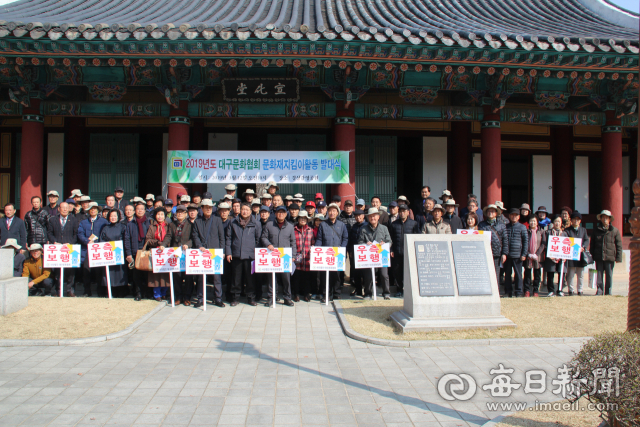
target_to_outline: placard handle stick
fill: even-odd
[[[111,299],[112,299],[112,295],[110,277],[109,270],[109,266],[105,266],[106,275],[108,292],[108,298]]]
[[[60,295],[59,295],[62,299],[63,295],[64,277],[64,269],[65,268],[61,267],[60,272]]]
[[[275,272],[272,272],[272,308],[275,308],[276,306],[276,296],[277,288],[276,277]]]
[[[206,295],[207,279],[206,274],[203,274],[203,311],[206,311],[207,300]]]
[[[371,269],[372,273],[373,292],[373,300],[376,301],[377,299],[376,279],[375,274],[375,268],[373,268]]]
[[[329,300],[329,271],[326,271],[326,283],[325,304],[326,305],[328,306]]]
[[[563,290],[563,276],[564,264],[564,260],[562,259],[560,260],[561,266],[559,276],[558,292],[562,292]]]
[[[175,307],[174,302],[174,285],[173,276],[173,272],[170,273],[170,284],[171,302],[171,306],[174,307]]]

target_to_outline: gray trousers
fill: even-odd
[[[382,286],[382,296],[390,296],[390,289],[388,271],[388,267],[383,267],[379,268],[375,268],[376,284]],[[373,280],[371,268],[363,269],[365,289],[365,296],[373,296]]]

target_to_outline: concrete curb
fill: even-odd
[[[507,412],[492,419],[486,423],[481,426],[482,427],[493,427],[500,423],[501,422],[506,418],[516,413],[517,412]]]
[[[64,339],[58,340],[54,339],[26,340],[12,339],[0,340],[0,347],[31,346],[54,346],[81,345],[95,343],[111,340],[125,336],[131,333],[141,325],[167,305],[166,301],[165,304],[160,304],[155,308],[134,322],[128,327],[120,331],[115,332],[111,334],[84,338],[72,339]]]
[[[380,339],[363,335],[352,329],[345,315],[341,304],[337,301],[333,301],[333,305],[344,334],[350,338],[367,343],[384,346],[395,347],[441,347],[491,345],[522,345],[555,344],[582,343],[593,338],[591,337],[544,338],[525,338],[513,339],[509,338],[497,339],[480,339],[458,340],[426,340],[414,341],[390,340]]]

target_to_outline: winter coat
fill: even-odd
[[[170,247],[170,244],[173,238],[173,230],[170,224],[166,224],[166,234],[163,240],[161,242],[154,237],[157,229],[157,224],[154,220],[147,230],[146,239],[147,246],[149,249],[156,248],[160,246],[166,247]],[[170,286],[170,273],[155,273],[150,271],[147,274],[148,287],[166,287]]]
[[[56,242],[59,244],[77,244],[77,238],[78,224],[76,218],[69,214],[65,225],[64,230],[62,230],[61,219],[60,215],[49,218],[48,231],[48,239],[50,243]]]
[[[260,240],[262,233],[262,228],[260,222],[256,222],[251,218],[244,228],[240,225],[237,218],[233,218],[226,230],[225,247],[225,255],[231,255],[235,258],[245,260],[255,260],[255,250],[260,244]]]
[[[12,218],[11,224],[9,228],[7,228],[7,217],[0,219],[0,246],[5,245],[8,238],[12,238],[16,239],[18,244],[24,249],[26,249],[27,239],[27,234],[24,221],[14,215]]]
[[[452,235],[453,234],[457,234],[457,230],[460,229],[464,229],[465,227],[463,223],[462,222],[461,218],[454,214],[453,213],[450,217],[449,214],[445,214],[442,218],[444,222],[445,222],[450,225]]]
[[[137,221],[133,221],[127,224],[125,232],[125,237],[124,244],[125,258],[128,256],[132,256],[135,260],[138,250],[142,250],[146,240],[146,234],[150,225],[150,221],[147,217],[143,224],[144,238],[139,243],[138,238],[139,238]]]
[[[494,258],[499,257],[502,255],[507,255],[509,245],[508,236],[506,232],[506,226],[496,220],[492,225],[489,221],[483,221],[479,223],[478,230],[491,232],[491,247]]]
[[[356,222],[355,216],[353,213],[350,215],[347,214],[346,211],[342,211],[338,217],[338,221],[339,220],[344,223],[347,228],[347,232],[349,233],[351,229]]]
[[[78,240],[81,245],[81,260],[83,264],[85,260],[87,255],[87,246],[89,243],[89,238],[92,234],[99,238],[102,230],[104,226],[108,225],[108,221],[101,216],[99,214],[93,222],[93,224],[90,219],[86,219],[79,224],[78,231]]]
[[[389,224],[389,214],[386,212],[382,210],[379,210],[379,224],[381,225],[388,226]]]
[[[524,262],[524,268],[529,268],[529,260],[531,260],[531,268],[536,269],[541,268],[545,257],[545,253],[541,250],[544,233],[544,231],[539,228],[537,228],[534,235],[533,230],[529,229],[528,231],[529,241],[528,245],[531,243],[531,239],[534,238],[535,240],[535,251],[534,253],[537,257],[537,259],[530,258],[530,252],[527,256],[529,257]]]
[[[185,218],[181,236],[178,239],[176,232],[179,225],[180,225],[177,221],[170,224],[169,227],[172,228],[172,240],[170,244],[171,247],[181,247],[185,245],[189,248],[193,247],[191,235],[192,235],[192,225],[188,218]],[[137,223],[136,226],[137,229]]]
[[[584,250],[589,250],[590,243],[590,239],[585,228],[581,226],[577,230],[571,227],[565,230],[568,237],[573,238],[579,238],[583,240],[581,245]],[[581,261],[568,260],[568,267],[582,267]],[[583,258],[581,253],[581,259]]]
[[[99,242],[123,241],[125,234],[126,226],[120,222],[113,224],[109,224],[102,228],[99,238]],[[127,268],[126,263],[116,265],[108,266],[108,271],[111,287],[128,286],[127,273]],[[107,269],[106,268],[102,274],[102,285],[106,287],[108,283],[106,276]]]
[[[360,228],[358,236],[357,244],[365,244],[369,242],[377,241],[379,243],[386,243],[393,244],[387,227],[381,224],[378,225],[374,231],[370,223],[364,223],[364,225]]]
[[[86,214],[82,208],[80,210],[76,212],[74,211],[69,213],[69,215],[75,217],[78,224],[85,220],[89,217],[87,213]],[[124,218],[124,216],[121,212],[121,218]]]
[[[423,230],[423,234],[452,234],[450,225],[443,220],[441,220],[437,225],[434,221],[430,221],[425,224]]]
[[[528,253],[528,240],[529,238],[527,230],[525,226],[519,223],[512,224],[511,223],[506,226],[506,233],[508,237],[508,245],[507,256],[514,259],[524,257],[526,257]]]
[[[29,245],[36,243],[43,245],[48,242],[48,226],[50,215],[43,209],[36,211],[32,210],[26,213],[24,219],[27,236],[27,242]]]
[[[267,247],[272,244],[276,248],[283,248],[292,247],[292,257],[295,258],[297,250],[295,235],[292,225],[285,221],[282,227],[278,227],[277,220],[267,222],[262,230],[261,242],[263,247]]]
[[[224,248],[226,244],[225,240],[224,229],[222,222],[220,218],[212,214],[208,221],[204,217],[196,219],[192,228],[192,235],[193,247],[198,248],[204,247],[207,249],[219,249]],[[207,227],[209,227],[208,237],[204,235],[207,231]]]
[[[404,222],[400,219],[397,220],[392,223],[389,228],[390,237],[393,243],[391,247],[391,251],[394,255],[403,256],[404,254],[404,234],[421,234],[416,221],[407,218]]]
[[[315,241],[313,229],[306,224],[303,229],[299,226],[294,226],[294,230],[296,241],[296,246],[298,253],[302,258],[301,262],[296,263],[296,269],[303,271],[310,271],[311,246],[315,246]]]
[[[36,260],[36,259],[30,257],[24,261],[22,277],[26,277],[31,279],[35,285],[39,283],[50,277],[51,273],[51,269],[47,268],[43,268],[43,260],[42,256]]]
[[[332,247],[346,247],[348,240],[348,233],[347,226],[342,222],[336,219],[333,224],[328,220],[321,222],[317,235],[315,246]]]
[[[59,204],[56,204],[56,206],[52,208],[50,205],[47,205],[42,209],[46,210],[50,217],[51,216],[58,215],[59,213]]]
[[[542,240],[542,246],[538,249],[538,253],[543,253],[545,258],[543,264],[545,272],[560,272],[562,260],[557,263],[546,257],[547,249],[549,244],[549,240],[551,236],[567,237],[566,232],[562,231],[557,231],[552,228],[544,232]],[[564,271],[566,272],[566,268]]]
[[[347,252],[353,254],[354,252],[354,245],[358,244],[358,240],[359,230],[368,222],[364,221],[362,223],[358,223],[356,222],[352,227],[349,233],[349,237],[347,247]]]
[[[590,251],[595,261],[599,261],[622,262],[622,240],[621,235],[618,229],[611,225],[605,230],[602,225],[602,223],[598,223],[593,233],[591,241],[591,247]]]

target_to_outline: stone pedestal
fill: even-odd
[[[404,332],[416,331],[460,330],[467,329],[494,329],[502,327],[517,327],[512,321],[501,315],[500,299],[493,259],[489,241],[482,236],[436,235],[405,235],[404,252],[405,250],[404,267],[405,286],[404,293],[404,306],[402,310],[392,314],[391,318],[395,325]],[[440,273],[444,277],[450,273],[453,284],[453,290],[441,292],[452,294],[451,296],[421,296],[415,242],[444,242],[439,247],[448,249],[447,255],[451,266]],[[484,281],[486,290],[475,295],[460,296],[461,284],[457,278],[452,246],[452,242],[480,242],[484,247],[487,268],[478,270],[478,283]]]
[[[28,306],[28,278],[13,278],[13,267],[14,251],[11,249],[0,249],[0,315],[7,315],[18,311]]]

